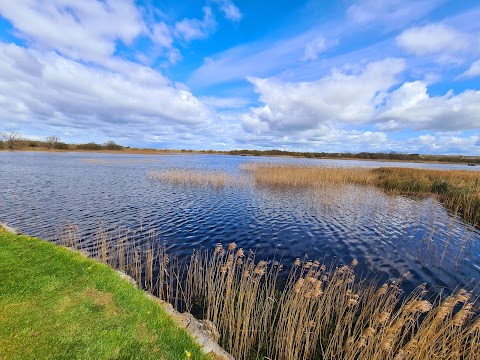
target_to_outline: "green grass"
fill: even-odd
[[[68,250],[38,239],[10,234],[0,229],[0,359],[186,359],[185,351],[191,351],[191,359],[207,359],[193,339],[166,314],[159,304],[147,297],[144,293],[122,278],[111,268]]]

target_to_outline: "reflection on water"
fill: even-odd
[[[194,248],[211,247],[218,242],[228,243],[233,241],[245,248],[255,248],[259,257],[283,256],[283,263],[293,262],[296,257],[335,257],[346,263],[355,258],[360,259],[359,267],[366,273],[373,271],[385,277],[398,277],[408,271],[412,274],[407,285],[412,286],[424,281],[431,285],[451,288],[480,279],[480,234],[454,217],[433,198],[420,199],[387,195],[380,190],[348,186],[341,188],[324,187],[315,190],[295,189],[272,189],[242,182],[239,186],[212,187],[151,180],[146,174],[167,169],[204,170],[220,171],[237,178],[246,175],[238,168],[242,163],[256,161],[345,166],[386,166],[379,162],[244,157],[211,155],[162,156],[65,153],[58,154],[44,153],[0,152],[0,220],[32,235],[53,239],[61,224],[77,224],[83,237],[95,233],[101,222],[104,229],[112,231],[121,228],[141,233],[154,230],[165,243],[170,253],[189,255]],[[467,169],[465,165],[413,164],[418,167]],[[393,167],[406,164],[392,162]]]

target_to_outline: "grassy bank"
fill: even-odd
[[[336,168],[305,166],[260,164],[244,164],[243,169],[251,172],[254,180],[257,185],[276,187],[301,186],[314,186],[355,184],[365,186],[375,186],[391,193],[403,195],[433,195],[438,197],[445,207],[462,216],[464,220],[476,225],[480,225],[480,173],[466,170],[435,170],[404,168],[380,168],[376,169],[356,168]]]
[[[191,359],[207,359],[206,355],[202,354],[199,347],[185,331],[177,327],[173,321],[156,302],[146,297],[144,292],[135,288],[109,267],[70,251],[43,241],[25,236],[12,235],[0,229],[0,358],[5,359],[113,359],[117,358],[158,359],[186,359],[186,351],[191,351]]]

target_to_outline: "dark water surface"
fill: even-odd
[[[357,257],[364,272],[374,271],[381,276],[397,277],[410,271],[406,286],[411,287],[422,282],[451,289],[480,280],[480,233],[457,219],[432,198],[419,199],[387,195],[381,191],[350,186],[340,191],[325,190],[315,192],[303,189],[279,189],[263,188],[252,185],[215,189],[152,181],[146,175],[151,171],[176,168],[203,170],[223,170],[238,176],[243,174],[238,166],[245,162],[270,162],[303,164],[323,166],[362,166],[366,167],[399,166],[440,169],[460,169],[478,171],[480,167],[470,169],[465,165],[374,162],[362,161],[248,157],[213,155],[118,155],[85,153],[0,152],[0,220],[33,236],[54,239],[56,232],[66,224],[76,224],[84,235],[95,233],[100,226],[109,229],[127,228],[138,231],[154,230],[167,245],[170,254],[189,255],[194,248],[211,247],[220,242],[227,244],[233,241],[245,249],[256,249],[258,258],[281,256],[287,265],[297,257],[320,258],[333,256],[346,263]]]

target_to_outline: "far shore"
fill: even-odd
[[[309,157],[298,155],[281,155],[263,154],[259,155],[245,154],[231,154],[226,151],[204,150],[182,150],[152,149],[126,148],[119,150],[97,150],[75,149],[54,149],[25,147],[12,150],[3,148],[0,148],[0,152],[26,152],[71,153],[69,152],[84,153],[112,154],[116,155],[123,154],[154,155],[206,155],[222,155],[254,157],[290,158],[298,158],[322,160],[346,160],[359,161],[382,162],[409,163],[443,164],[462,165],[470,165],[466,161],[438,160],[409,159],[405,160],[401,159],[372,159],[364,158],[328,156],[323,157]],[[480,164],[480,156],[467,157],[474,164]],[[446,155],[444,157],[449,158]]]

